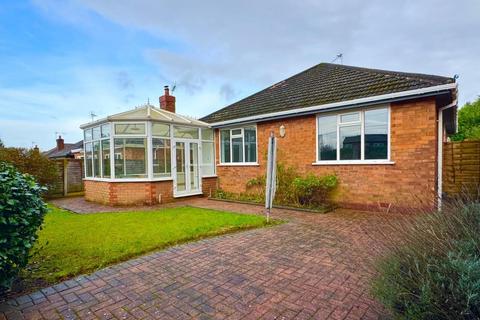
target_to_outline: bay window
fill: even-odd
[[[317,163],[350,161],[359,162],[366,161],[385,161],[389,160],[389,110],[386,106],[382,108],[369,109],[332,115],[320,115],[317,119],[317,143],[318,147],[317,154]]]
[[[100,126],[89,128],[84,131],[84,137],[85,143],[84,147],[85,157],[85,177],[90,178],[109,178],[110,176],[110,136],[110,124],[107,123]]]
[[[189,151],[190,167],[199,177],[200,169],[202,176],[215,176],[215,157],[214,134],[213,128],[197,127],[159,122],[150,122],[131,121],[107,123],[84,129],[85,171],[85,177],[91,179],[102,179],[130,181],[137,179],[146,179],[154,181],[161,180],[171,180],[176,167],[177,173],[185,171],[185,153]],[[175,166],[173,156],[175,144],[177,148],[177,160],[183,161],[183,166]],[[190,150],[182,150],[186,140],[190,145]],[[197,183],[193,178],[192,183]]]
[[[257,151],[256,126],[249,126],[244,128],[224,129],[220,131],[221,161],[221,163],[257,163]]]

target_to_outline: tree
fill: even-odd
[[[452,138],[453,140],[460,141],[467,139],[472,140],[480,140],[480,96],[474,102],[470,103],[471,102],[466,103],[463,107],[461,107],[458,113],[458,132]]]
[[[56,183],[58,179],[58,168],[55,162],[34,149],[16,148],[11,147],[7,148],[0,148],[0,161],[4,161],[12,165],[22,173],[27,173],[33,176],[40,185],[50,187]]]
[[[5,147],[3,142],[0,138],[0,148],[4,148]]]

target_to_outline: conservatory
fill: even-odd
[[[113,205],[152,204],[172,201],[174,198],[211,193],[216,185],[214,146],[214,133],[207,123],[147,104],[130,111],[110,116],[81,126],[84,131],[84,148],[85,196],[87,200]]]

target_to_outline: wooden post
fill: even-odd
[[[68,192],[68,159],[64,158],[66,159],[63,159],[63,182],[64,180],[63,187],[63,195],[66,196],[67,196]]]

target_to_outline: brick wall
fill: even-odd
[[[86,200],[106,204],[118,206],[127,205],[150,205],[175,201],[173,194],[173,181],[143,182],[110,182],[85,180],[85,196]],[[208,196],[216,190],[217,182],[217,177],[202,178],[202,186],[204,195]]]
[[[333,200],[345,207],[372,209],[389,206],[418,206],[431,205],[435,195],[436,175],[436,107],[434,97],[425,99],[394,103],[391,104],[391,159],[396,164],[374,165],[342,165],[316,166],[311,164],[316,161],[316,119],[315,115],[258,123],[257,128],[259,166],[217,166],[219,185],[224,190],[232,192],[244,192],[246,181],[265,173],[268,136],[272,130],[278,138],[278,161],[290,166],[295,166],[302,173],[314,172],[319,175],[334,173],[339,177],[340,183]],[[286,127],[286,136],[280,139],[279,129],[282,124]],[[217,165],[220,159],[218,140],[219,131],[216,129],[217,153]]]
[[[208,178],[202,178],[202,191],[204,196],[210,196],[216,191],[217,187],[217,178],[215,177],[210,177]]]

